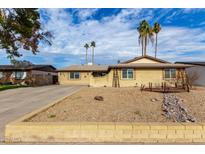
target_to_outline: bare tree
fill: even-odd
[[[190,86],[191,87],[192,87],[195,81],[199,79],[200,75],[195,71],[191,71],[187,72],[187,76],[186,74],[187,78],[186,76],[187,82]]]

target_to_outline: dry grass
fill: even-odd
[[[145,91],[141,93],[139,89],[134,87],[132,88],[85,88],[73,95],[67,98],[54,106],[30,119],[30,121],[51,122],[57,122],[67,121],[65,122],[77,121],[86,122],[84,121],[93,122],[165,122],[169,121],[161,114],[163,113],[161,109],[162,102],[163,98],[163,94],[159,93],[149,92],[145,92]],[[94,97],[98,95],[104,97],[104,101],[100,101],[94,100]],[[157,97],[158,101],[153,102],[150,100]]]

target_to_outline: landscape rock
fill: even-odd
[[[159,101],[157,98],[152,98],[151,100],[152,102]]]
[[[104,98],[101,96],[95,96],[94,99],[100,101],[104,101]]]
[[[183,105],[183,101],[181,99],[174,95],[168,94],[164,94],[164,98],[162,106],[162,110],[164,111],[166,117],[172,119],[174,120],[172,121],[179,122],[195,122],[196,120],[193,116],[188,113],[188,111]]]

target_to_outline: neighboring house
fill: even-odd
[[[0,84],[22,84],[26,85],[35,86],[48,85],[57,83],[58,79],[57,78],[56,68],[50,65],[35,65],[31,64],[33,65],[27,65],[23,66],[19,65],[0,65]]]
[[[201,86],[205,86],[205,62],[174,62],[177,64],[189,64],[195,66],[193,67],[187,68],[186,70],[187,74],[191,79],[192,81],[193,79],[193,85]]]
[[[175,84],[175,82],[182,82],[182,80],[185,80],[185,68],[190,67],[190,65],[182,64],[173,64],[166,61],[149,56],[142,56],[114,65],[74,65],[64,68],[58,70],[58,74],[59,84],[66,85],[64,84],[73,85],[87,85],[97,87],[103,86],[112,87],[126,87],[133,86],[148,85],[151,81],[154,86],[161,86],[162,82],[166,82],[171,84]]]

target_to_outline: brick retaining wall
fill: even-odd
[[[87,142],[85,143],[93,142],[97,142],[102,143],[106,142],[113,143],[137,143],[141,144],[148,143],[158,144],[169,143],[173,144],[176,143],[205,143],[205,124],[195,123],[132,123],[71,123],[53,123],[43,122],[39,123],[25,122],[15,122],[17,123],[12,123],[6,126],[5,137],[5,141],[8,142],[59,142],[63,143],[68,142]]]

